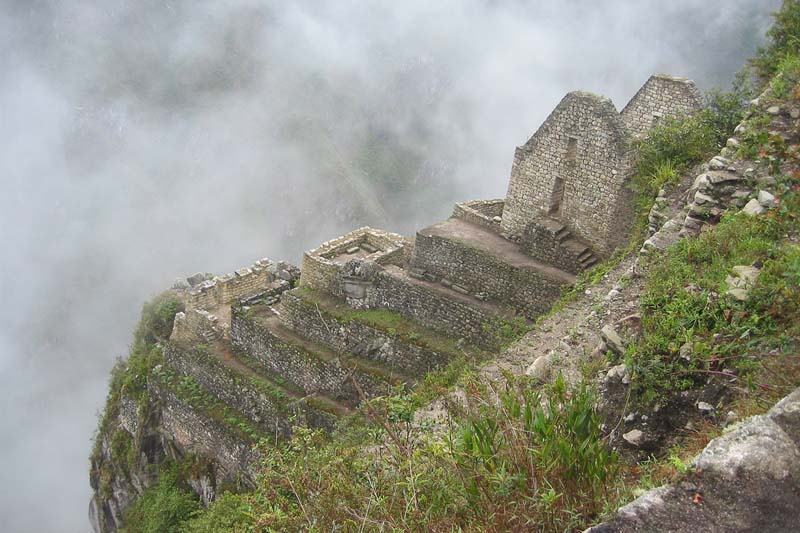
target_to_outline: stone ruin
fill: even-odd
[[[186,306],[176,318],[173,333],[164,350],[165,365],[194,382],[266,435],[287,434],[296,423],[327,427],[368,397],[389,393],[394,386],[411,386],[425,375],[459,357],[486,358],[504,347],[504,332],[547,311],[577,274],[611,253],[626,237],[631,215],[631,193],[626,187],[632,171],[629,140],[645,133],[659,119],[700,109],[700,96],[692,81],[653,75],[620,114],[609,99],[583,92],[568,93],[528,142],[516,149],[506,198],[458,203],[449,219],[418,231],[413,239],[364,226],[304,254],[302,269],[266,259],[223,277],[198,274],[176,284],[175,290]],[[193,451],[214,459],[220,479],[249,471],[254,459],[247,444],[223,421],[182,399],[168,382],[155,380],[147,385],[160,402],[163,425],[184,452]]]

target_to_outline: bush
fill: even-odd
[[[180,525],[200,508],[196,495],[179,484],[177,473],[172,469],[163,469],[156,484],[146,490],[124,513],[122,533],[176,533],[181,530]]]
[[[522,378],[503,390],[473,380],[468,386],[470,400],[464,412],[450,412],[453,424],[444,434],[434,435],[412,424],[412,402],[405,395],[371,402],[373,418],[384,417],[371,427],[355,426],[333,436],[300,427],[289,442],[267,448],[255,492],[221,499],[185,525],[185,531],[240,531],[252,527],[260,531],[409,530],[453,531],[458,530],[566,530],[584,527],[598,517],[617,469],[617,457],[604,447],[593,394],[586,388],[568,389],[562,380],[540,393],[528,381]]]
[[[765,47],[759,49],[755,57],[750,60],[750,65],[754,68],[757,75],[761,80],[763,84],[767,83],[779,72],[781,64],[787,56],[800,54],[800,0],[784,0],[781,8],[774,15],[774,24],[767,33],[768,43]]]
[[[183,303],[171,292],[167,291],[156,296],[143,306],[141,317],[134,336],[135,342],[143,342],[146,344],[154,344],[168,338],[172,330],[175,315],[179,312],[184,310]]]

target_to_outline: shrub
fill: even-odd
[[[767,33],[768,43],[765,47],[759,49],[755,57],[749,61],[758,76],[765,85],[779,70],[781,64],[787,56],[800,54],[800,2],[796,0],[784,0],[782,6],[774,15],[774,24]]]
[[[143,342],[147,344],[154,344],[168,338],[171,333],[175,316],[179,311],[183,311],[184,307],[181,301],[171,292],[167,291],[156,296],[143,306],[141,317],[134,336],[135,342]]]
[[[195,494],[180,485],[177,474],[173,469],[163,469],[156,484],[147,489],[124,513],[122,533],[176,533],[181,530],[180,525],[199,509],[200,505]]]

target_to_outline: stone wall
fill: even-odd
[[[517,267],[501,261],[484,251],[456,241],[435,236],[417,233],[414,259],[411,266],[421,268],[435,279],[447,279],[449,283],[463,287],[471,294],[476,295],[484,299],[514,307],[530,318],[534,318],[548,309],[561,293],[561,286],[575,280],[572,276],[554,269],[543,269],[539,270],[523,267]]]
[[[644,136],[655,123],[664,118],[677,116],[683,114],[690,114],[702,108],[703,102],[701,93],[692,81],[686,78],[675,77],[661,74],[651,76],[625,107],[620,114],[628,132],[634,136]]]
[[[183,454],[193,453],[213,460],[217,468],[219,482],[227,481],[234,482],[241,480],[251,484],[259,456],[252,448],[252,443],[230,428],[216,420],[206,413],[195,408],[183,401],[158,378],[150,378],[148,382],[148,392],[160,407],[161,417],[160,429]]]
[[[485,227],[499,233],[501,230],[501,219],[503,212],[505,203],[505,199],[496,199],[494,200],[479,200],[461,203],[457,203],[451,216],[457,218]]]
[[[565,97],[528,142],[516,150],[502,220],[502,230],[511,237],[520,236],[532,219],[549,217],[566,224],[575,236],[590,243],[594,249],[603,255],[609,254],[627,233],[626,227],[632,216],[630,194],[625,185],[628,168],[626,136],[624,125],[611,101],[606,98],[583,92],[572,92]]]
[[[446,364],[451,359],[448,354],[416,344],[399,336],[355,320],[341,320],[326,311],[325,308],[301,297],[294,290],[283,294],[281,302],[282,311],[281,320],[292,330],[302,332],[303,336],[313,342],[322,344],[339,354],[353,354],[382,364],[389,369],[394,369],[403,374],[419,377]]]
[[[381,265],[392,264],[402,265],[407,261],[410,248],[406,239],[400,235],[367,227],[363,227],[335,239],[324,243],[319,247],[304,254],[300,285],[338,296],[343,296],[340,273],[349,256],[356,258],[369,260]],[[348,254],[349,249],[352,253]]]
[[[377,273],[374,289],[370,293],[363,306],[370,308],[383,308],[395,311],[424,326],[455,338],[463,338],[471,343],[486,349],[494,350],[499,347],[498,340],[487,332],[487,327],[496,315],[487,309],[481,308],[478,301],[468,302],[467,297],[450,290],[447,295],[421,283],[415,283],[397,272],[389,269]]]
[[[324,357],[323,348],[317,346],[315,354],[303,346],[278,337],[253,314],[241,309],[236,309],[232,319],[231,337],[235,345],[263,364],[268,371],[277,375],[303,389],[306,394],[322,392],[337,400],[346,402],[351,405],[359,404],[359,396],[350,379],[351,375],[355,378],[363,391],[369,396],[386,395],[391,391],[390,385],[371,375],[354,371],[352,366],[344,365],[344,360],[331,353]]]
[[[290,403],[291,399],[280,394],[266,392],[245,376],[234,372],[220,361],[214,355],[201,353],[195,349],[179,346],[175,343],[168,343],[164,352],[166,362],[170,367],[195,380],[199,385],[224,402],[244,415],[268,434],[276,432],[287,434],[289,430],[288,417],[294,411]]]
[[[211,309],[230,304],[242,298],[267,290],[269,284],[281,280],[291,284],[298,278],[299,272],[297,268],[284,262],[274,263],[270,260],[265,258],[258,261],[249,267],[243,268],[221,277],[215,277],[201,281],[186,290],[186,309]]]

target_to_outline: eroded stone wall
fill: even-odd
[[[258,261],[249,267],[243,268],[220,277],[215,277],[201,281],[194,286],[186,289],[186,309],[211,309],[230,304],[240,299],[257,293],[266,290],[269,284],[279,280],[291,283],[299,277],[299,270],[295,267],[284,262],[274,263],[270,260],[265,258]]]
[[[160,407],[160,430],[169,437],[172,444],[178,446],[183,454],[192,453],[212,459],[217,469],[218,482],[228,481],[235,482],[240,480],[252,484],[259,457],[258,453],[252,449],[252,443],[238,434],[233,430],[205,413],[187,404],[157,378],[148,380],[148,392]]]
[[[178,346],[174,343],[169,343],[164,352],[166,362],[172,368],[185,375],[189,376],[201,386],[215,396],[244,415],[268,434],[276,432],[287,434],[289,430],[288,418],[293,411],[289,398],[276,394],[267,394],[246,377],[234,373],[218,360],[214,355],[202,353],[196,349]]]
[[[690,114],[702,108],[703,102],[701,93],[692,80],[660,74],[651,76],[625,107],[620,114],[628,132],[634,136],[643,136],[660,120],[667,117],[673,117],[683,114]]]

